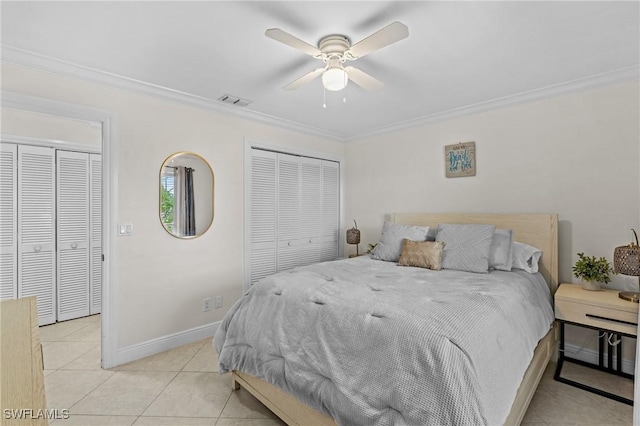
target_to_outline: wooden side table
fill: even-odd
[[[2,325],[0,329],[1,342],[0,349],[0,364],[2,392],[1,396],[2,414],[1,424],[14,425],[48,425],[47,415],[39,415],[47,409],[45,397],[42,347],[40,343],[36,300],[34,296],[25,298],[0,302],[0,318]]]
[[[554,297],[555,301],[555,317],[560,325],[560,337],[558,362],[554,378],[556,380],[633,406],[632,400],[571,380],[561,377],[563,362],[567,361],[603,371],[627,378],[634,379],[634,375],[622,372],[622,337],[637,338],[638,303],[626,301],[619,298],[617,290],[586,291],[576,284],[561,284]],[[599,334],[598,364],[593,364],[567,356],[564,351],[565,347],[565,324],[597,330]],[[612,337],[621,342],[614,346],[607,343]],[[607,359],[606,366],[604,360],[605,346],[607,347]],[[614,357],[616,362],[614,367]]]

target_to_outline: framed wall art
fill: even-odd
[[[461,143],[445,146],[445,165],[446,177],[460,177],[475,176],[476,172],[476,154],[475,142],[459,142]]]

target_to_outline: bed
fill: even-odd
[[[495,280],[491,287],[478,287],[460,297],[459,305],[452,305],[442,292],[453,292],[440,285],[430,287],[429,292],[407,284],[427,275],[434,281],[450,275],[458,282],[466,279],[463,272],[448,271],[423,273],[415,268],[405,268],[363,257],[306,267],[262,283],[238,301],[225,317],[214,342],[220,355],[221,371],[232,370],[234,388],[244,387],[285,422],[292,425],[367,424],[412,424],[430,418],[437,423],[520,423],[557,342],[552,313],[530,320],[539,336],[525,346],[524,341],[533,337],[506,336],[505,320],[493,322],[494,326],[483,325],[476,303],[495,288],[497,298],[504,297],[503,292],[528,291],[536,285],[519,283],[538,279],[550,298],[557,286],[557,216],[550,214],[391,214],[392,223],[436,227],[440,224],[491,224],[499,228],[513,230],[515,240],[542,249],[538,278],[526,273],[499,272],[485,275],[487,280]],[[295,282],[316,280],[327,289],[320,298],[311,284],[296,290],[297,303],[307,303],[298,318],[284,318],[280,306],[283,293],[290,299]],[[469,330],[448,326],[447,310],[457,309],[479,319],[468,323]],[[264,323],[287,324],[280,330],[263,329],[256,333],[250,320],[231,324],[235,317],[251,316],[251,311]],[[419,327],[407,326],[407,332],[395,322],[396,317],[412,316],[425,317]],[[387,348],[403,348],[409,361],[399,357],[382,355]],[[336,306],[342,298],[333,295],[348,288],[351,306]],[[519,324],[518,313],[500,306],[496,311]],[[425,313],[420,310],[421,297],[437,300]],[[500,351],[488,355],[482,341],[490,341]],[[432,343],[437,350],[424,351],[416,340]],[[351,325],[350,318],[361,317],[367,312],[364,325]],[[340,359],[340,354],[353,350],[356,345],[359,356]],[[407,276],[391,279],[391,268],[396,268]],[[394,360],[399,368],[384,366],[384,357]],[[403,292],[410,296],[395,304],[396,295]],[[274,319],[268,319],[264,311],[272,306]],[[449,365],[462,365],[460,372],[450,372]],[[501,369],[518,379],[502,379]],[[489,328],[494,328],[496,336],[484,336]],[[527,293],[512,297],[531,298],[538,297]],[[398,340],[405,334],[421,338]],[[482,392],[489,388],[502,390],[494,393]],[[364,293],[373,294],[373,299],[364,300]],[[469,344],[477,334],[480,343]],[[288,351],[286,357],[279,353],[283,347]],[[509,279],[519,284],[504,285]],[[335,313],[326,316],[329,306]],[[440,317],[438,306],[445,306]],[[350,284],[338,286],[333,281]],[[388,325],[383,328],[377,325],[382,322]],[[354,403],[344,398],[355,398]]]

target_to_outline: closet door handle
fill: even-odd
[[[72,249],[76,249],[77,247],[77,243],[72,243],[71,246]]]
[[[42,247],[38,245],[39,246],[35,246],[34,249],[35,252],[40,252]]]

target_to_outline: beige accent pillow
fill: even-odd
[[[414,241],[407,239],[403,239],[402,250],[399,259],[398,265],[403,266],[411,266],[437,270],[441,270],[441,262],[444,242],[440,241]]]

